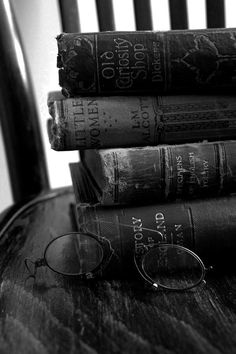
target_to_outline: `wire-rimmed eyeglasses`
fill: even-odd
[[[34,261],[26,258],[25,263],[27,268],[33,277],[35,277],[37,269],[42,266],[46,266],[53,271],[64,276],[72,276],[81,279],[102,278],[106,272],[111,260],[117,253],[111,242],[108,238],[87,231],[85,232],[72,232],[58,236],[49,242],[44,251],[43,257]],[[179,245],[159,242],[141,246],[133,249],[133,253],[132,262],[135,266],[136,271],[146,283],[151,285],[155,289],[159,288],[170,290],[187,290],[195,287],[204,282],[204,279],[207,269],[202,261],[194,252],[189,249]],[[30,261],[34,266],[33,273],[30,269]],[[151,233],[156,231],[154,230],[146,229]],[[128,225],[122,225],[126,227],[131,227]]]

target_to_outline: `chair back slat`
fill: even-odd
[[[75,0],[59,0],[59,5],[61,21],[62,29],[63,32],[73,33],[74,32],[80,32],[80,25],[78,9],[77,1]]]
[[[20,39],[9,0],[0,1],[0,44],[1,50],[0,59],[1,63],[0,68],[0,116],[8,165],[13,197],[15,202],[22,201],[30,196],[35,195],[48,188],[48,181],[45,158],[41,138],[37,111],[32,89],[24,58]]]
[[[134,10],[135,14],[136,30],[152,30],[153,27],[152,22],[152,16],[150,0],[134,0]]]
[[[114,15],[113,9],[112,0],[96,0],[96,5],[98,18],[99,28],[100,31],[110,31],[115,30],[115,26]]]
[[[225,13],[224,0],[206,0],[207,27],[210,28],[221,28],[225,27]]]
[[[188,22],[187,7],[186,0],[169,0],[170,19],[171,25],[171,29],[187,29],[188,27]]]

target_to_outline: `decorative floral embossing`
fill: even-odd
[[[236,53],[228,55],[226,54],[221,54],[215,43],[206,35],[202,34],[195,36],[194,41],[195,45],[193,49],[189,49],[183,57],[172,60],[175,62],[184,64],[186,67],[195,72],[195,76],[196,82],[199,82],[201,84],[207,84],[215,76],[219,69],[222,63],[228,61],[230,64],[231,60],[236,62]],[[236,50],[236,39],[234,34],[232,32],[230,39],[234,41],[233,48],[234,46]],[[231,79],[236,80],[236,71],[235,76]]]

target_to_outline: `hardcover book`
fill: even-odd
[[[230,193],[236,192],[236,141],[217,141],[219,142],[160,146],[156,147],[128,148],[112,149],[90,150],[80,151],[81,159],[88,175],[96,187],[98,201],[103,205],[124,204],[145,203],[167,201],[179,199],[184,199],[203,198],[211,196],[218,196]],[[71,166],[73,182],[79,178],[79,174],[78,163]]]
[[[56,150],[71,150],[94,149],[140,146],[147,146],[163,144],[177,144],[207,140],[209,141],[235,139],[236,135],[236,97],[231,95],[217,96],[213,95],[147,96],[122,96],[98,97],[92,96],[71,98],[65,99],[60,92],[51,92],[48,97],[49,112],[52,118],[49,122],[48,131],[51,147]]]
[[[180,245],[192,250],[203,259],[206,265],[213,265],[217,264],[223,267],[234,261],[234,255],[236,244],[235,231],[236,233],[236,221],[235,217],[236,201],[236,196],[232,195],[227,197],[213,198],[208,198],[204,200],[184,201],[165,203],[156,203],[147,205],[103,206],[99,204],[95,205],[89,201],[90,197],[90,192],[82,179],[74,186],[76,201],[76,219],[78,227],[80,231],[89,232],[103,237],[108,240],[114,252],[113,262],[110,267],[113,275],[126,274],[132,271],[134,252],[138,253],[145,244],[150,246],[154,243],[170,243]]]
[[[230,90],[234,93],[236,85],[236,29],[219,29],[189,30],[180,30],[161,32],[147,31],[119,32],[115,31],[95,33],[63,33],[57,37],[58,53],[57,65],[59,69],[59,83],[63,89],[63,93],[67,96],[74,96],[82,94],[92,94],[105,95],[131,93],[135,94],[151,92],[155,94],[188,92],[209,92]]]

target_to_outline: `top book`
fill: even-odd
[[[236,29],[179,30],[162,32],[148,31],[119,32],[115,31],[95,33],[62,33],[57,37],[58,49],[57,65],[59,69],[59,83],[65,96],[71,97],[83,94],[97,94],[102,95],[150,93],[160,94],[173,93],[206,92],[218,92],[235,91],[236,85]]]

